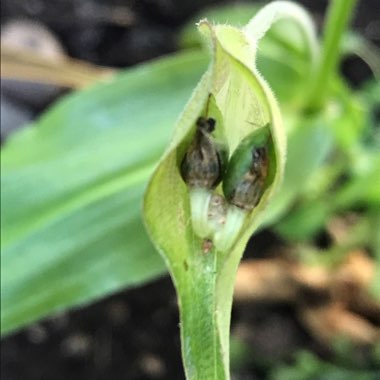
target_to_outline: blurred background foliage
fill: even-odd
[[[179,5],[171,1],[115,2],[26,2],[4,1],[2,20],[2,133],[1,187],[2,209],[1,275],[1,332],[7,335],[43,317],[92,302],[120,290],[154,280],[167,271],[147,238],[141,218],[141,202],[147,179],[168,142],[175,122],[200,77],[207,67],[208,57],[193,23],[206,16],[213,21],[244,25],[260,7],[258,3],[228,4],[201,10],[201,3]],[[307,101],[309,56],[297,29],[289,22],[279,22],[261,42],[257,65],[279,100],[289,138],[286,174],[282,189],[268,209],[257,237],[249,245],[235,285],[237,322],[233,322],[232,362],[237,379],[262,378],[277,380],[298,379],[375,379],[380,370],[380,133],[379,122],[380,84],[378,78],[380,67],[378,19],[374,28],[366,18],[377,6],[362,1],[359,5],[368,36],[353,31],[344,36],[340,71],[327,84],[327,95],[321,108],[310,113]],[[299,352],[290,357],[260,350],[260,309],[267,304],[281,306],[274,314],[291,312],[302,327],[296,334],[308,334],[319,348],[307,347],[308,351],[297,351],[302,345],[285,347],[285,351]],[[266,322],[271,334],[261,336],[266,341],[286,340],[286,324]],[[314,11],[318,25],[324,5],[305,3]],[[157,375],[145,377],[128,375],[130,379],[161,378]],[[5,346],[15,344],[11,336],[5,339]],[[168,57],[150,60],[168,53]]]

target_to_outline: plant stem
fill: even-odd
[[[329,8],[328,7],[326,26],[325,25],[324,33],[321,56],[316,72],[312,79],[308,105],[310,110],[315,111],[322,107],[329,89],[329,81],[336,71],[341,53],[341,43],[345,30],[351,19],[353,9],[357,1],[358,0],[331,0]]]
[[[180,279],[180,284],[181,291],[177,293],[179,298],[181,329],[181,334],[182,354],[187,380],[229,380],[229,375],[226,370],[226,366],[217,325],[216,296],[216,279],[217,271],[216,252],[213,251],[208,253],[198,252],[188,262],[187,274]]]

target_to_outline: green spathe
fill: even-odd
[[[229,379],[229,329],[233,282],[237,266],[246,243],[257,224],[257,217],[280,181],[284,164],[285,139],[282,134],[281,119],[277,104],[267,85],[258,74],[239,60],[240,52],[234,52],[234,34],[243,42],[244,36],[241,31],[227,27],[215,27],[203,21],[200,27],[208,37],[214,49],[214,61],[194,92],[178,123],[171,145],[160,162],[148,186],[145,198],[144,209],[146,223],[150,236],[167,263],[178,292],[181,316],[182,351],[188,379]],[[181,177],[178,161],[178,149],[182,147],[204,109],[210,93],[215,97],[217,106],[222,116],[226,143],[229,151],[233,152],[244,138],[259,128],[270,125],[271,139],[277,143],[275,157],[277,170],[260,203],[255,209],[239,218],[244,223],[232,223],[233,241],[221,242],[216,248],[212,241],[206,240],[200,234],[201,228],[196,231],[193,226],[189,188]],[[221,194],[220,187],[214,193]],[[253,50],[248,52],[253,59]],[[245,44],[245,49],[249,49],[249,45]],[[281,139],[282,146],[277,145]],[[226,218],[232,221],[232,216]]]
[[[263,8],[247,26],[241,29],[225,25],[213,25],[204,19],[197,25],[210,47],[212,59],[209,68],[200,81],[177,123],[172,140],[151,178],[146,191],[144,203],[144,216],[149,235],[166,262],[176,287],[180,310],[182,353],[187,380],[229,380],[229,332],[233,287],[237,267],[248,239],[259,224],[264,208],[280,185],[285,163],[286,140],[280,111],[276,99],[266,82],[257,71],[255,62],[258,42],[273,22],[282,17],[302,18],[301,27],[311,20],[299,6],[285,2],[277,2]],[[252,161],[252,146],[247,148],[246,143],[260,144],[266,140],[270,166],[258,202],[253,208],[243,209],[224,202],[223,186],[207,188],[188,185],[181,176],[180,163],[192,142],[199,117],[215,119],[215,135],[209,137],[221,140],[228,155],[230,170],[222,174],[227,192],[239,175],[234,169],[241,166],[242,150],[250,152]],[[291,8],[287,11],[286,4]]]

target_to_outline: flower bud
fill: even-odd
[[[247,211],[252,210],[259,202],[268,184],[271,156],[270,148],[271,142],[269,129],[267,125],[244,139],[237,148],[231,157],[223,183],[223,189],[225,196],[229,203]]]
[[[197,187],[211,189],[216,187],[221,181],[223,173],[222,163],[223,159],[221,150],[214,140],[211,134],[215,128],[216,121],[212,118],[198,117],[196,124],[196,131],[193,139],[181,163],[181,173],[182,177],[187,184],[192,187]]]

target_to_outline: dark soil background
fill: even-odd
[[[2,340],[1,376],[5,380],[101,380],[110,379],[115,380],[184,379],[180,355],[178,313],[174,289],[169,278],[165,277],[139,288],[128,290],[91,305],[50,318]],[[205,6],[227,2],[212,0],[139,0],[2,0],[1,25],[16,19],[25,19],[37,21],[50,29],[70,56],[97,64],[118,67],[125,67],[176,51],[176,36],[182,25]],[[329,358],[330,353],[328,349],[317,344],[304,330],[291,306],[283,305],[258,305],[240,304],[234,306],[232,328],[234,336],[242,339],[259,361],[250,361],[232,372],[235,380],[266,380],[267,368],[281,360],[289,360],[294,352],[301,348],[311,349],[322,358]],[[38,101],[33,97],[25,95],[22,85],[16,88],[5,82],[2,91],[2,127],[10,131],[39,114],[58,95],[54,91]],[[362,0],[355,14],[354,27],[367,38],[378,44],[380,35],[379,0]],[[352,85],[357,86],[370,76],[368,68],[358,60],[349,59],[342,66],[342,70]],[[271,254],[284,244],[266,230],[254,237],[255,252],[262,257]],[[305,0],[300,2],[311,10],[321,25],[327,1]],[[245,256],[250,256],[250,243]]]

